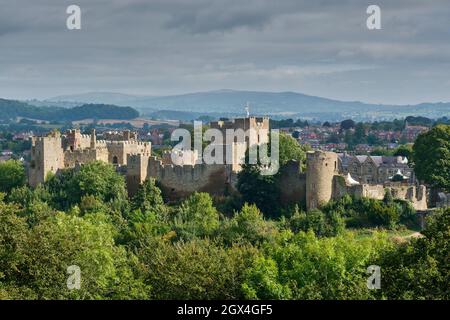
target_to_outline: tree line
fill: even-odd
[[[46,107],[37,107],[23,102],[12,100],[0,99],[0,120],[14,120],[18,117],[28,118],[49,121],[74,121],[93,118],[94,119],[132,119],[139,116],[139,112],[130,107],[122,107],[113,105],[99,104],[85,104],[71,108],[66,108],[50,106]]]

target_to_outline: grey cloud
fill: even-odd
[[[144,0],[38,0],[34,1],[16,0],[1,4],[0,17],[0,96],[41,97],[95,90],[151,94],[162,94],[226,88],[279,91],[289,90],[345,99],[385,102],[419,102],[423,100],[450,100],[449,80],[450,50],[450,7],[447,0],[399,0],[395,1],[327,0]],[[82,7],[83,30],[71,32],[65,29],[65,8],[74,2]],[[382,30],[373,32],[365,29],[366,7],[373,2],[382,7]]]

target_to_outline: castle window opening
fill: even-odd
[[[118,157],[117,156],[113,156],[112,162],[114,163],[112,164],[118,164]]]

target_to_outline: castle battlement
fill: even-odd
[[[179,151],[178,156],[186,156],[187,162],[172,163],[171,154],[164,151],[162,160],[151,155],[151,143],[132,139],[122,140],[110,140],[104,139],[96,141],[95,130],[89,135],[81,135],[79,129],[68,131],[67,136],[63,136],[58,132],[53,132],[44,137],[35,136],[31,138],[32,143],[29,182],[32,187],[44,182],[48,172],[56,173],[59,169],[68,168],[98,160],[110,163],[126,170],[126,180],[129,193],[133,194],[142,182],[149,178],[156,179],[169,199],[178,199],[186,196],[195,191],[221,195],[235,182],[235,173],[238,168],[233,164],[214,164],[196,163],[196,154],[192,151]],[[338,154],[333,152],[313,151],[306,154],[306,172],[299,172],[297,163],[293,162],[284,168],[281,177],[282,198],[286,201],[305,201],[308,210],[320,207],[331,200],[337,200],[346,194],[377,199],[383,199],[386,189],[390,189],[394,198],[410,201],[417,210],[425,210],[427,206],[427,193],[425,187],[408,184],[391,185],[375,184],[360,184],[354,180],[345,178],[340,171]],[[264,129],[269,129],[269,119],[265,117],[251,117],[225,121],[219,121],[211,124],[225,130],[228,125],[234,129],[244,129],[249,127]],[[232,143],[234,162],[239,155],[244,155],[247,145],[243,143]],[[129,131],[123,136],[131,136]]]
[[[81,134],[80,129],[69,129],[64,136],[55,130],[46,136],[37,136],[31,137],[32,146],[31,153],[31,162],[29,173],[29,182],[31,186],[36,186],[40,183],[44,182],[46,177],[49,172],[55,173],[61,169],[74,167],[78,164],[83,164],[98,160],[110,163],[118,166],[127,165],[127,154],[134,153],[149,156],[151,153],[151,143],[132,140],[130,137],[136,137],[127,131],[123,135],[124,139],[128,137],[130,139],[116,141],[96,140],[95,130],[90,134]]]

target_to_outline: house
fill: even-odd
[[[341,171],[345,174],[350,173],[352,177],[361,183],[372,184],[382,184],[391,180],[393,176],[399,173],[408,178],[405,182],[414,183],[415,181],[415,177],[412,169],[408,165],[408,161],[406,157],[385,156],[349,155],[346,153],[339,153],[339,166]]]

